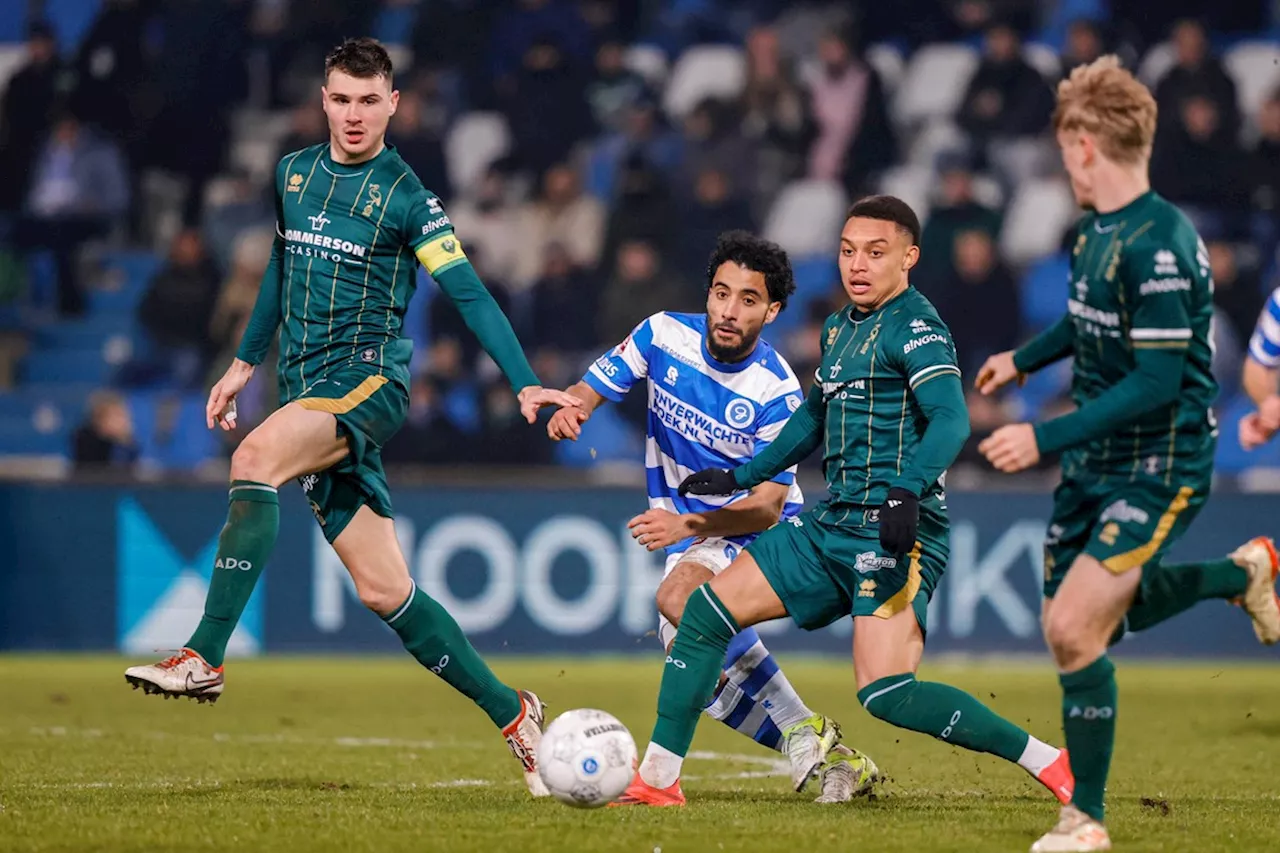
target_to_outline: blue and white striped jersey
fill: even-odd
[[[733,467],[744,464],[776,438],[789,416],[803,403],[800,384],[786,361],[765,341],[760,340],[750,358],[732,365],[715,360],[705,346],[706,315],[660,312],[639,323],[628,338],[593,363],[583,380],[605,398],[618,402],[637,382],[647,379],[649,413],[646,446],[646,475],[650,507],[678,513],[713,511],[745,496],[746,492],[727,497],[680,497],[676,489],[688,474],[710,467]],[[782,517],[796,515],[804,504],[793,467],[773,480],[790,487]],[[667,549],[668,554],[682,553],[694,541],[689,538]],[[744,546],[755,537],[750,535],[729,540]]]
[[[1249,354],[1255,361],[1268,368],[1280,367],[1280,288],[1276,288],[1268,299],[1260,315],[1249,343]]]

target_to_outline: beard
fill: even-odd
[[[715,327],[708,316],[708,329],[705,339],[707,350],[718,361],[729,364],[740,362],[752,352],[759,338],[759,332],[752,334],[742,330],[737,330],[742,336],[740,342],[735,345],[727,347],[718,344],[714,337]]]

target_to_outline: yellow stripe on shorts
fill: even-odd
[[[1176,495],[1158,521],[1151,539],[1145,544],[1129,551],[1115,555],[1103,561],[1103,566],[1112,573],[1119,574],[1141,566],[1150,561],[1167,537],[1180,513],[1185,510],[1194,491],[1191,487],[1183,486],[1178,491]]]
[[[921,547],[918,541],[912,551],[908,554],[909,562],[909,572],[906,584],[896,593],[877,608],[873,615],[879,618],[887,619],[902,611],[912,603],[919,591],[922,579],[921,574],[922,570],[920,563]]]
[[[387,377],[382,375],[371,375],[345,395],[339,398],[323,398],[317,397],[301,398],[295,401],[298,405],[308,410],[325,412],[337,415],[348,413],[366,401],[379,389],[388,382]]]

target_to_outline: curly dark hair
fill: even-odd
[[[735,230],[722,233],[709,260],[706,273],[708,291],[714,283],[716,272],[723,263],[731,261],[747,269],[764,275],[769,302],[778,302],[781,310],[785,309],[788,299],[796,290],[793,273],[787,253],[779,245],[743,230]]]
[[[850,207],[845,220],[857,217],[891,222],[910,235],[913,245],[919,245],[921,233],[921,226],[917,215],[907,203],[898,197],[887,195],[872,195],[859,200]]]
[[[367,37],[347,39],[327,55],[325,61],[325,74],[326,80],[333,71],[338,70],[357,78],[364,79],[381,76],[391,81],[393,73],[392,61],[385,47],[375,39]]]

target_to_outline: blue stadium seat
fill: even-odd
[[[114,369],[104,360],[100,348],[60,350],[37,349],[28,355],[23,361],[22,374],[26,382],[39,383],[69,382],[105,385]]]
[[[105,256],[103,263],[116,288],[108,291],[95,291],[90,294],[89,306],[92,313],[109,313],[133,315],[152,277],[162,265],[162,260],[150,252],[130,251],[111,252]]]
[[[1058,320],[1064,314],[1070,273],[1070,259],[1068,253],[1060,252],[1038,261],[1029,268],[1021,280],[1021,302],[1023,323],[1029,331],[1040,331]]]
[[[204,413],[205,400],[202,395],[186,394],[176,398],[172,395],[161,392],[137,392],[129,395],[128,401],[141,458],[170,471],[193,471],[218,453],[217,439],[213,432],[207,429]],[[169,405],[177,406],[175,411],[163,411]]]
[[[375,17],[372,29],[372,36],[385,44],[407,46],[412,35],[417,16],[417,6],[408,4],[385,4]]]
[[[136,331],[133,316],[108,313],[93,313],[80,320],[51,323],[39,329],[34,337],[38,345],[50,349],[88,349],[97,348],[100,353],[109,340],[118,336],[132,338]]]
[[[74,56],[82,40],[87,34],[98,14],[101,0],[44,0],[44,15],[56,33],[60,52],[67,57]]]
[[[644,439],[621,416],[613,406],[603,406],[596,409],[578,441],[561,441],[554,444],[554,456],[556,463],[567,466],[583,468],[606,462],[616,462],[621,461],[639,463],[644,459]]]
[[[0,416],[0,455],[37,455],[64,456],[68,454],[70,430],[64,427],[42,431],[34,429],[29,419],[9,416]]]

